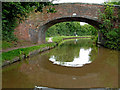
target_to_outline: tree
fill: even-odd
[[[61,22],[63,23],[59,23],[54,25],[47,30],[46,35],[47,36],[51,37],[50,36],[58,35],[63,36],[61,35],[68,36],[75,36],[77,33],[78,36],[89,35],[96,35],[97,34],[97,30],[92,26],[91,25],[87,25],[87,24],[82,26],[81,27],[80,22]],[[54,26],[54,31],[53,29]]]

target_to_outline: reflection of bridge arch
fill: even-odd
[[[19,25],[16,29],[16,32],[15,33],[19,39],[22,39],[31,41],[37,43],[44,43],[45,41],[45,31],[51,26],[57,23],[69,21],[79,21],[89,23],[89,24],[95,26],[93,27],[99,28],[100,20],[99,22],[98,15],[98,10],[102,10],[101,11],[104,9],[104,5],[92,4],[85,4],[77,3],[71,4],[65,3],[67,4],[57,4],[51,7],[55,8],[57,12],[55,13],[47,13],[47,8],[49,7],[46,7],[44,8],[42,13],[38,12],[40,13],[34,13],[36,12],[31,13],[27,20]]]

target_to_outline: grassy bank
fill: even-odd
[[[56,36],[52,38],[53,42],[60,43],[63,39],[68,38],[81,37],[90,37],[91,39],[91,36]]]
[[[21,55],[25,55],[25,57],[29,56],[29,53],[36,50],[41,49],[42,51],[42,48],[49,47],[53,47],[57,44],[53,43],[49,43],[47,44],[43,44],[36,46],[29,47],[25,48],[21,48],[14,50],[6,52],[3,52],[2,55],[2,62],[6,61],[7,60],[11,60],[15,58],[16,57],[20,57]]]

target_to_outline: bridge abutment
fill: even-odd
[[[38,33],[38,42],[36,43],[42,44],[46,42],[45,37],[45,30],[39,30]]]

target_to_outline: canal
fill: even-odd
[[[105,87],[112,88],[117,88],[118,86],[118,52],[114,50],[107,49],[103,47],[94,45],[91,39],[77,39],[75,40],[67,40],[64,42],[60,44],[55,48],[45,52],[36,55],[30,58],[25,59],[21,61],[8,66],[4,67],[2,73],[2,84],[3,88],[33,88],[36,86],[54,88],[107,88]]]

